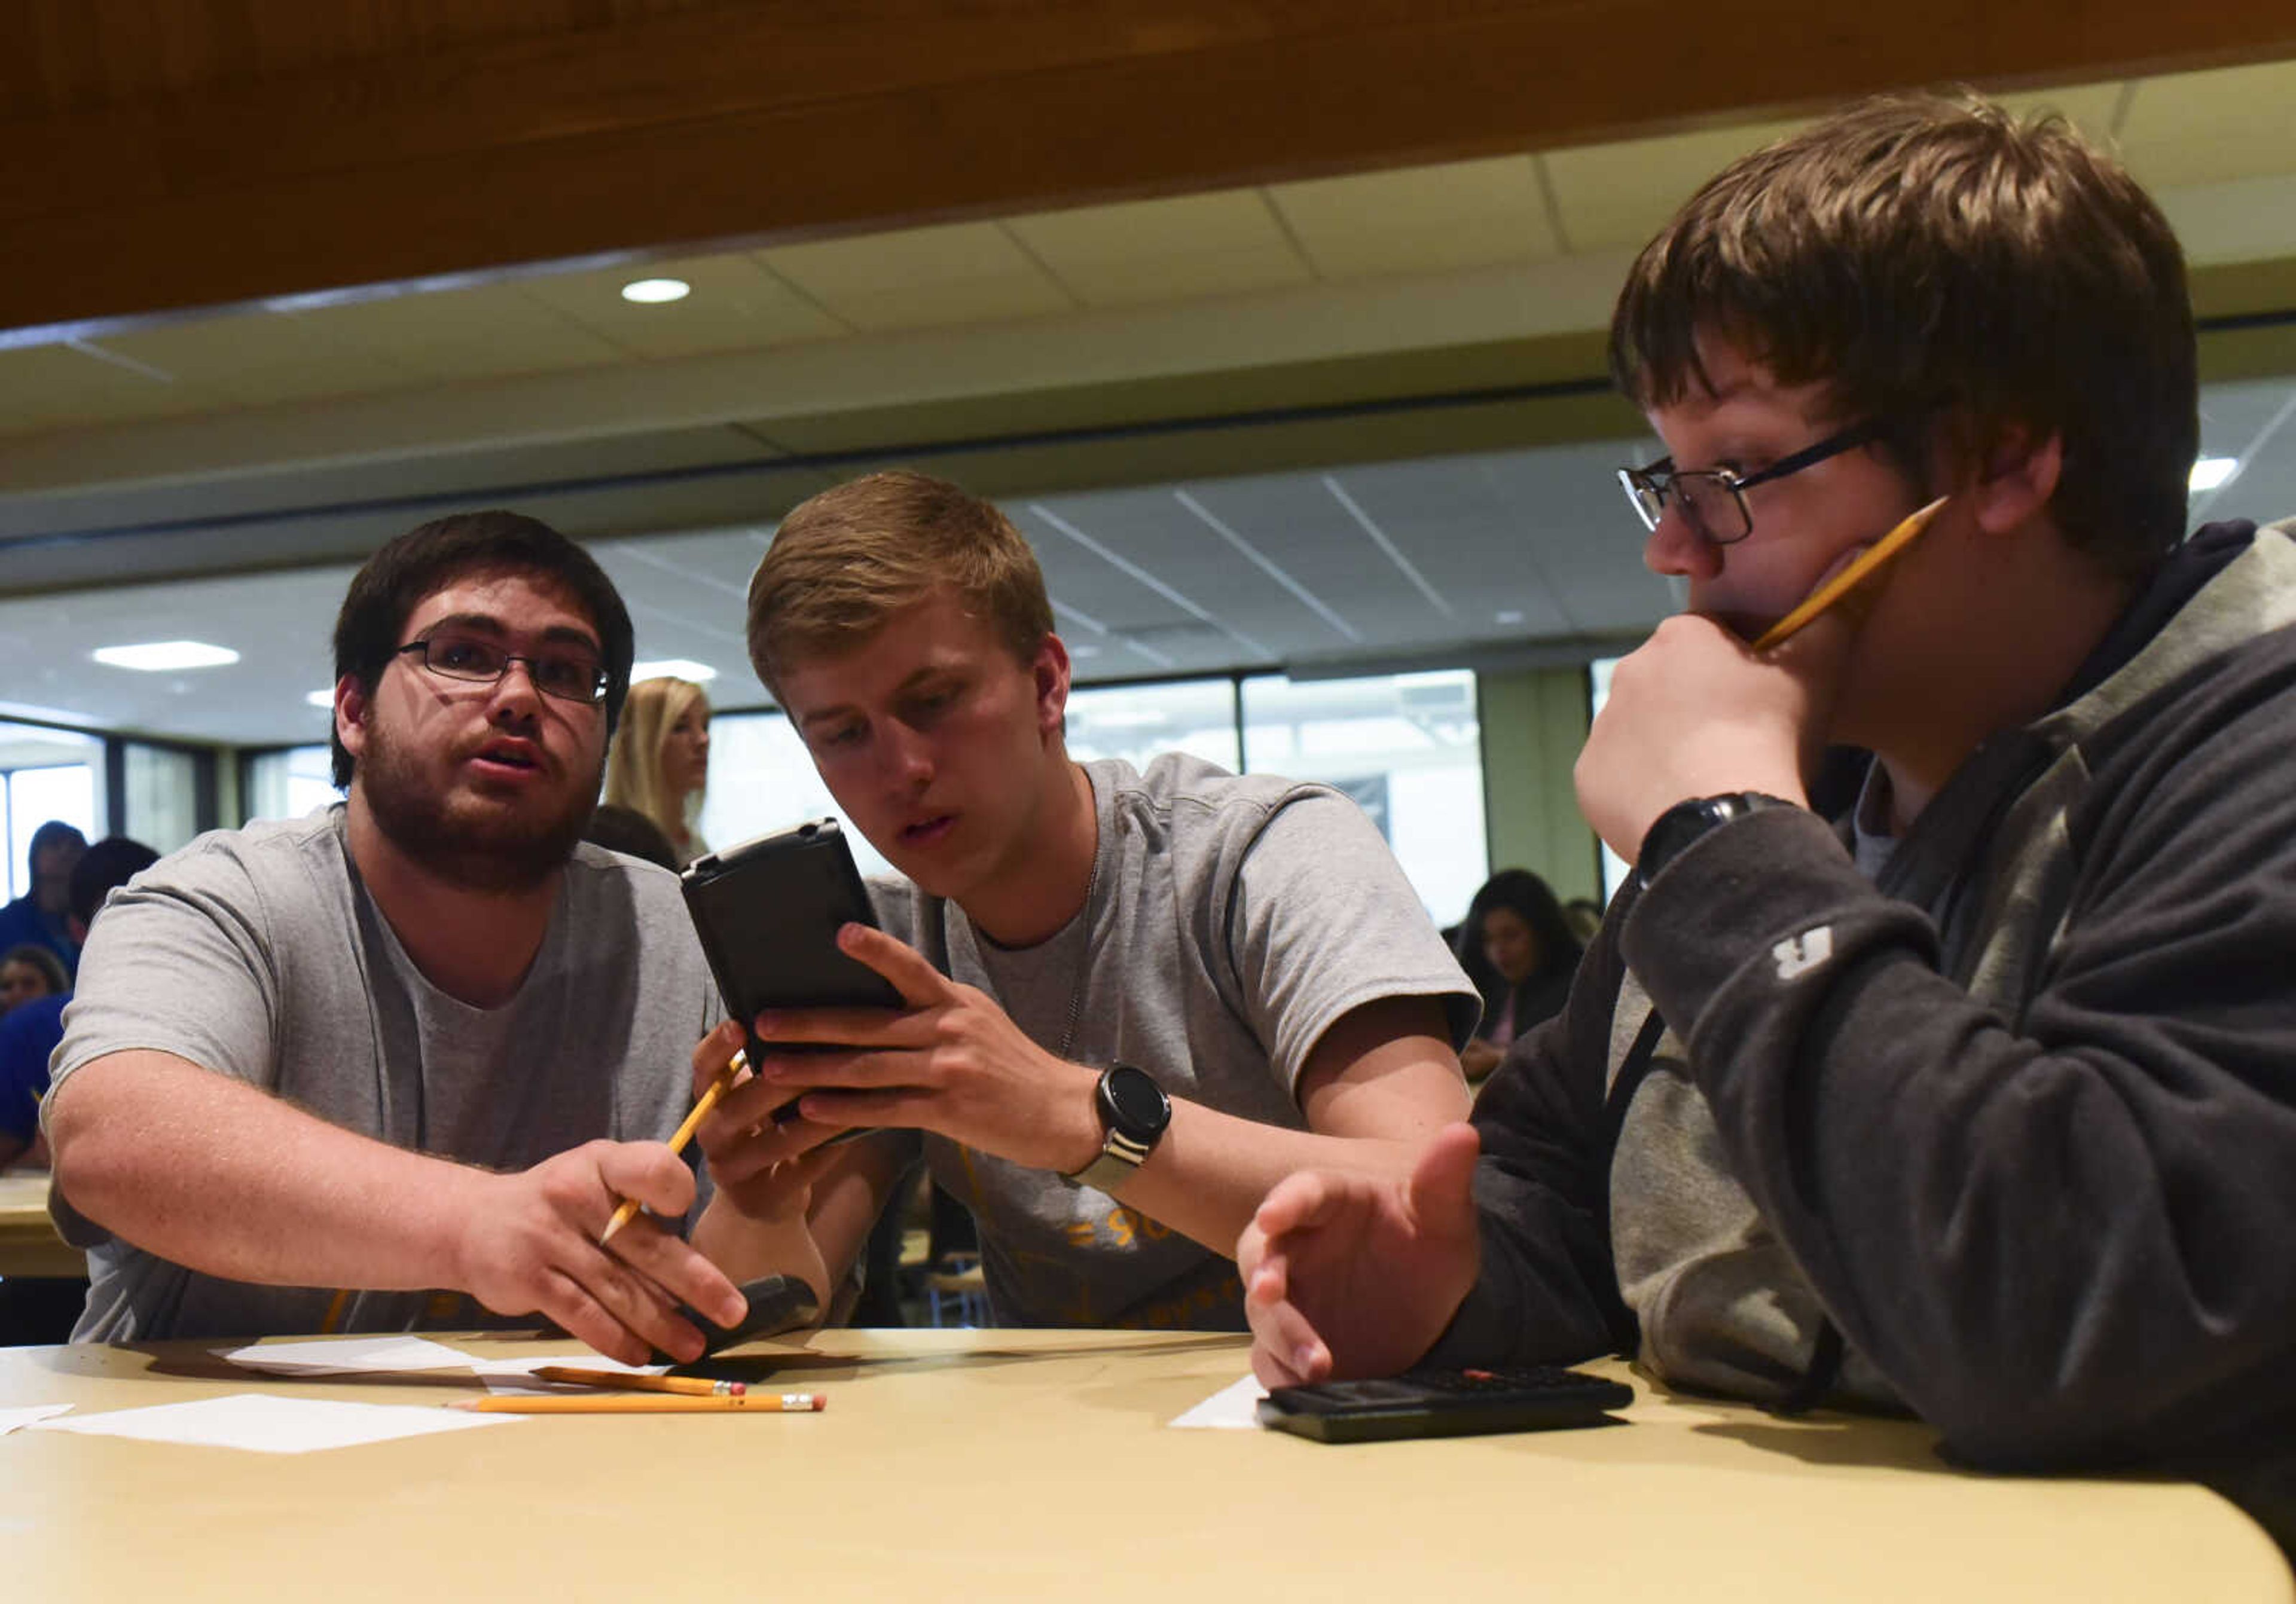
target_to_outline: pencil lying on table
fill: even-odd
[[[531,1373],[535,1379],[559,1383],[586,1386],[616,1390],[631,1390],[694,1396],[742,1395],[748,1390],[744,1382],[553,1365],[536,1367]]]
[[[1783,643],[1864,581],[1873,572],[1892,558],[1925,528],[1945,504],[1948,497],[1940,497],[1911,514],[1831,580],[1793,609],[1752,643],[1756,653],[1766,652]]]
[[[738,1049],[729,1062],[704,1093],[668,1141],[672,1151],[681,1153],[701,1121],[731,1086],[740,1071],[747,1066],[745,1053]],[[634,1199],[625,1199],[618,1207],[598,1240],[598,1246],[604,1247],[636,1215],[641,1206]]]
[[[826,1395],[799,1393],[730,1395],[706,1396],[664,1395],[654,1394],[603,1394],[592,1395],[503,1395],[453,1401],[445,1406],[471,1412],[529,1414],[573,1413],[622,1413],[747,1412],[768,1413],[819,1412],[826,1407]]]

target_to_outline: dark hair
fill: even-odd
[[[37,828],[30,839],[27,860],[29,878],[37,879],[37,858],[46,849],[60,843],[69,843],[84,850],[87,845],[85,835],[76,827],[62,820],[49,820]]]
[[[641,859],[675,872],[680,867],[673,845],[660,827],[647,815],[633,808],[617,804],[601,804],[593,811],[583,839],[597,846]]]
[[[1520,917],[1539,943],[1539,973],[1574,969],[1582,953],[1581,944],[1570,928],[1554,891],[1542,878],[1527,869],[1511,868],[1496,872],[1475,894],[1457,937],[1457,953],[1472,973],[1480,977],[1490,966],[1481,954],[1483,918],[1494,909],[1505,908]]]
[[[70,881],[70,912],[85,926],[91,924],[111,890],[127,884],[135,875],[158,860],[160,855],[148,846],[129,838],[116,836],[104,839],[91,846],[72,872]]]
[[[630,617],[611,582],[586,551],[538,520],[504,511],[482,511],[438,519],[396,538],[375,552],[355,576],[338,617],[333,637],[336,681],[353,676],[368,697],[398,648],[407,617],[422,601],[455,581],[476,574],[514,574],[545,577],[562,586],[587,614],[599,636],[610,680],[605,705],[610,739],[627,689],[635,647]],[[350,785],[355,762],[331,729],[333,783],[340,790]]]
[[[0,953],[0,969],[13,963],[28,964],[40,971],[46,986],[46,994],[53,996],[68,994],[71,989],[71,978],[62,960],[46,946],[24,942]]]
[[[2196,346],[2183,258],[2165,216],[2126,172],[2054,116],[2027,123],[1975,98],[1915,95],[1869,100],[1735,162],[1699,190],[1636,261],[1615,307],[1609,348],[1613,377],[1647,411],[1709,384],[1697,348],[1701,337],[1724,340],[1784,385],[1823,384],[1841,421],[1934,414],[1936,423],[1894,446],[1902,460],[1933,436],[1966,461],[2017,427],[2062,438],[2063,468],[2050,509],[2068,541],[2115,577],[2139,577],[2184,536],[2189,473],[2198,448]]]

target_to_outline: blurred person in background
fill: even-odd
[[[0,1017],[21,1004],[66,993],[70,987],[70,978],[61,960],[46,947],[23,942],[7,949],[0,958]]]
[[[650,818],[671,844],[679,868],[709,851],[696,827],[707,785],[711,709],[701,686],[676,677],[661,676],[633,683],[608,760],[605,803],[631,809]]]
[[[1485,1009],[1475,1035],[1462,1052],[1463,1066],[1471,1079],[1480,1079],[1495,1069],[1515,1037],[1562,1011],[1582,951],[1551,888],[1537,873],[1513,867],[1494,874],[1476,893],[1457,937],[1457,954],[1483,996]]]
[[[27,944],[42,946],[61,959],[68,978],[77,965],[79,947],[69,929],[69,880],[73,869],[88,845],[80,830],[59,819],[40,825],[31,838],[28,856],[31,889],[0,910],[0,953]]]

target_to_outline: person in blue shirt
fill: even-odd
[[[62,1014],[70,994],[67,992],[22,1003],[0,1019],[0,1169],[29,1153],[40,1158],[37,1116],[39,1097],[47,1090],[49,1060],[62,1035]],[[126,837],[112,837],[83,850],[69,874],[67,918],[70,937],[75,949],[85,940],[87,927],[111,890],[123,885],[159,856],[151,847]]]
[[[0,909],[0,953],[27,943],[52,951],[63,964],[68,975],[76,970],[79,946],[69,926],[69,882],[74,868],[88,847],[82,831],[63,821],[49,820],[33,833],[28,856],[32,889]]]

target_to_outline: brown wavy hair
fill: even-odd
[[[1610,366],[1622,390],[1646,411],[1709,384],[1696,348],[1701,337],[1722,339],[1785,385],[1824,384],[1842,420],[1931,413],[1955,460],[1966,461],[2017,428],[2062,438],[2064,467],[2050,508],[2066,539],[2117,577],[2139,577],[2182,537],[2198,431],[2195,339],[2182,253],[2161,211],[2120,165],[2054,116],[2026,122],[1971,96],[1915,95],[1871,99],[1741,160],[1704,184],[1640,255],[1618,300],[1611,331]],[[1899,456],[1917,459],[1941,437],[1919,429]]]

